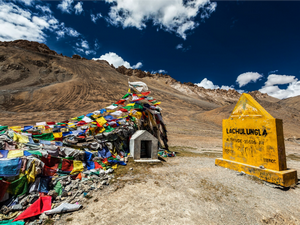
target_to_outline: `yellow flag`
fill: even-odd
[[[83,171],[84,169],[82,161],[77,160],[73,160],[73,169],[70,174],[73,174],[78,173]]]
[[[25,172],[25,175],[26,173],[28,183],[33,183],[35,180],[35,163],[36,162],[32,161],[31,165],[28,171]]]
[[[76,128],[76,124],[74,123],[68,123],[68,126],[71,128]]]
[[[118,168],[116,167],[119,165],[115,164],[116,165],[112,166],[112,170],[113,168],[114,170]]]
[[[53,129],[52,131],[52,128],[47,129],[43,130],[43,133],[52,133]]]
[[[28,143],[29,141],[29,140],[28,136],[23,135],[16,133],[14,133],[14,135],[13,140],[20,143]]]
[[[91,117],[95,119],[101,116],[102,115],[92,115]]]
[[[102,126],[106,123],[108,122],[103,118],[105,117],[101,117],[95,120]]]
[[[54,138],[61,138],[62,136],[62,132],[54,132],[53,134]]]
[[[136,112],[136,113],[132,115],[134,117],[138,119],[141,119],[142,115],[142,112]]]
[[[105,131],[105,128],[103,127],[102,126],[98,132],[99,133],[101,133]]]
[[[92,133],[93,135],[95,131],[95,130],[99,127],[90,127],[89,129]]]
[[[7,157],[8,158],[16,158],[24,156],[23,150],[9,150]]]
[[[21,132],[21,126],[13,126],[9,128],[17,132]]]
[[[70,130],[67,128],[61,128],[61,130],[60,128],[61,132],[68,132]]]

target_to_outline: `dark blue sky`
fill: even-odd
[[[72,56],[75,52],[88,59],[97,58],[110,52],[115,53],[124,60],[129,62],[131,66],[139,62],[143,65],[140,69],[147,71],[153,71],[164,70],[174,78],[182,82],[200,83],[204,78],[219,86],[225,85],[246,91],[258,90],[264,86],[270,73],[278,75],[270,78],[268,93],[282,98],[291,96],[291,92],[281,92],[290,85],[292,95],[298,95],[298,80],[300,73],[299,52],[300,28],[300,1],[218,1],[215,10],[211,12],[209,18],[201,19],[201,12],[191,19],[201,25],[185,32],[186,40],[175,31],[168,31],[162,24],[154,25],[154,19],[145,20],[146,27],[141,28],[116,26],[108,22],[109,14],[112,6],[117,5],[118,0],[113,5],[103,1],[82,1],[82,13],[75,14],[74,6],[79,2],[73,1],[68,14],[58,7],[59,1],[43,1],[42,5],[46,5],[52,10],[51,15],[66,27],[72,28],[77,31],[80,35],[76,37],[66,35],[58,40],[56,33],[49,29],[42,31],[48,36],[43,40],[51,49],[68,56]],[[246,79],[246,84],[241,87],[235,82],[239,75],[248,72],[260,73],[261,78]],[[80,40],[86,40],[90,50],[95,52],[87,55],[83,52],[76,51],[76,44],[80,43]],[[34,12],[34,5],[17,2],[19,6]],[[102,17],[98,19],[95,23],[91,21],[91,14],[101,13]],[[179,50],[175,47],[179,45],[183,45]],[[95,40],[100,47],[94,46]],[[145,7],[149,7],[146,0]],[[291,82],[290,76],[294,76]]]

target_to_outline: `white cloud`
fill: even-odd
[[[167,73],[167,71],[165,70],[160,70],[157,72],[162,73]]]
[[[24,3],[26,5],[30,5],[35,1],[33,0],[18,0]]]
[[[81,34],[74,29],[69,27],[65,27],[64,23],[62,23],[58,25],[57,26],[56,34],[58,35],[57,38],[58,39],[63,38],[65,35],[73,37],[77,37]]]
[[[96,53],[96,51],[92,50],[86,50],[85,53],[87,55],[91,55],[89,54],[95,55]]]
[[[75,13],[76,15],[80,15],[83,11],[83,6],[82,8],[83,2],[78,2],[74,7],[73,9],[73,5],[74,1],[72,0],[62,0],[60,4],[56,5],[58,6],[56,7],[62,11],[62,13],[66,13],[71,14],[75,9]]]
[[[271,96],[274,97],[281,99],[292,97],[300,95],[300,82],[295,76],[285,75],[280,75],[273,74],[269,75],[267,80],[264,85],[259,91],[263,93],[266,93]],[[283,85],[284,84],[288,84],[287,88],[285,89],[281,89],[277,86],[279,85]]]
[[[74,46],[75,52],[75,53],[79,54],[77,53],[82,53],[86,55],[91,55],[89,54],[95,55],[96,53],[96,51],[91,49],[90,50],[90,46],[87,40],[83,40],[83,39],[76,43],[76,46]]]
[[[132,66],[133,69],[138,69],[142,67],[144,65],[140,62],[136,63],[138,64]]]
[[[73,0],[62,0],[60,4],[58,4],[57,8],[60,9],[64,14],[64,12],[67,13],[71,14],[72,10],[73,10],[72,7]]]
[[[115,53],[114,52],[110,52],[100,56],[100,58],[93,58],[93,60],[105,60],[109,62],[109,63],[114,65],[116,68],[123,65],[124,66],[127,68],[131,68],[136,69],[141,68],[143,66],[141,62],[139,62],[135,65],[131,66],[130,63],[124,60],[123,59],[123,58],[119,56]]]
[[[231,86],[222,85],[220,89],[227,90],[231,90],[229,89],[233,90],[235,89]]]
[[[83,2],[79,2],[74,6],[75,12],[75,14],[78,15],[82,13],[83,11],[83,6],[82,8]]]
[[[168,72],[165,70],[161,69],[157,71],[151,71],[151,74],[154,74],[159,73],[164,74],[162,73],[166,74]]]
[[[81,45],[82,48],[89,49],[89,45],[87,41],[86,40],[82,40]]]
[[[274,70],[269,72],[268,71],[268,75],[273,74],[277,72],[278,72],[278,70]]]
[[[206,89],[220,89],[227,90],[232,89],[234,90],[233,86],[229,86],[223,85],[221,87],[217,85],[214,85],[212,81],[211,81],[206,78],[204,78],[200,83],[196,83],[194,84],[200,87],[202,87]],[[242,91],[241,89],[240,91]]]
[[[294,82],[296,82],[298,79],[294,77],[296,76],[282,75],[270,74],[268,77],[268,79],[266,83],[265,82],[265,86],[272,86],[276,84],[286,84]]]
[[[238,76],[236,81],[239,85],[239,87],[242,87],[246,85],[251,82],[256,82],[260,77],[261,79],[262,75],[256,72],[248,72],[241,74]]]
[[[245,92],[244,90],[239,89],[235,90],[241,94]]]
[[[182,49],[183,48],[183,44],[179,44],[174,48],[178,49]]]
[[[53,15],[49,7],[40,5],[35,7],[40,11],[33,13],[30,10],[21,8],[17,5],[11,2],[4,2],[0,0],[0,41],[10,41],[18,39],[25,39],[31,41],[45,42],[47,36],[45,32],[48,31],[53,32],[57,34],[58,38],[62,37],[66,35],[76,37],[80,35],[77,31],[72,28],[65,27],[64,23],[60,23]]]
[[[65,28],[67,32],[67,35],[74,37],[77,37],[81,34],[79,33],[74,29],[72,28]]]
[[[8,2],[4,2],[0,1],[0,41],[8,41],[18,39],[25,39],[35,41],[41,41],[45,40],[46,35],[44,34],[43,30],[49,28],[49,24],[47,22],[48,18],[42,17],[32,16],[31,12],[23,9],[12,3]]]
[[[36,9],[38,9],[45,13],[52,13],[51,9],[47,6],[36,5]]]
[[[93,14],[91,14],[91,19],[95,24],[97,20],[101,18],[102,18],[102,14],[100,13],[99,13],[95,15]]]
[[[192,46],[184,47],[183,48],[183,44],[178,44],[175,48],[178,50],[180,50],[184,52],[188,51],[191,47]]]
[[[97,50],[101,47],[100,46],[97,38],[95,41],[94,47],[96,51]]]
[[[75,53],[78,54],[82,53],[86,55],[91,55],[89,54],[95,55],[96,53],[96,51],[92,50],[86,50],[82,48],[75,48]]]
[[[194,84],[200,87],[202,87],[206,89],[216,89],[221,88],[217,85],[214,85],[212,81],[211,81],[206,78],[204,78],[200,83],[196,83]]]
[[[215,9],[217,4],[208,0],[192,0],[188,1],[182,0],[155,0],[157,1],[149,0],[138,1],[132,0],[107,0],[105,1],[112,4],[109,14],[108,22],[116,26],[120,25],[124,28],[131,27],[135,27],[140,30],[146,28],[146,24],[148,21],[152,21],[154,25],[166,31],[175,33],[184,39],[186,39],[186,33],[191,30],[195,29],[200,24],[194,20],[199,14],[202,19],[208,18]]]

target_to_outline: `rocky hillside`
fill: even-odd
[[[72,58],[57,54],[44,44],[22,40],[10,42],[0,42],[0,99],[1,125],[18,125],[31,124],[41,121],[59,121],[100,109],[117,100],[127,92],[128,86],[128,81],[143,81],[148,85],[153,97],[162,101],[163,114],[171,130],[179,130],[185,126],[188,131],[192,125],[201,129],[221,130],[221,120],[229,115],[240,94],[234,90],[208,90],[197,86],[191,83],[181,83],[170,76],[162,74],[153,74],[139,70],[128,69],[123,66],[115,68],[107,62],[102,60],[95,61],[86,59],[74,54]],[[294,102],[290,104],[287,99],[281,101],[256,91],[250,93],[278,118],[286,118],[285,130],[289,126],[295,127],[299,122]],[[298,134],[298,128],[293,129],[291,135]],[[295,98],[296,103],[300,100]]]

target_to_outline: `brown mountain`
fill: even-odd
[[[21,40],[10,42],[0,42],[0,99],[1,125],[17,125],[34,124],[41,121],[60,121],[91,112],[107,106],[122,97],[128,91],[128,81],[141,81],[146,83],[151,91],[151,95],[162,102],[163,115],[167,123],[170,135],[175,144],[177,139],[193,140],[208,136],[220,139],[221,135],[221,121],[229,116],[240,95],[236,90],[208,90],[197,86],[191,83],[181,83],[168,75],[147,73],[140,70],[128,69],[124,67],[115,68],[106,61],[100,61],[88,60],[77,55],[71,58],[58,54],[43,44]],[[280,101],[265,94],[256,91],[251,93],[274,117],[283,119],[285,135],[292,136],[300,136],[300,118],[297,113],[300,103],[300,97],[292,98]]]

